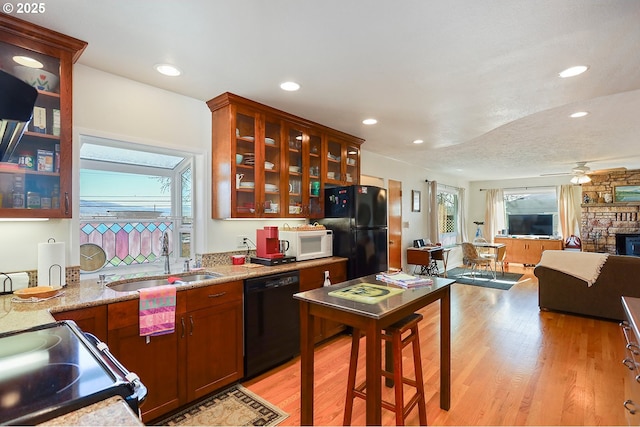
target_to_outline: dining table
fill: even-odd
[[[332,285],[294,294],[294,298],[300,301],[301,348],[301,425],[314,425],[314,327],[316,320],[323,318],[339,322],[357,329],[366,335],[366,425],[381,425],[382,373],[382,355],[381,336],[384,329],[394,323],[436,301],[440,301],[440,407],[445,410],[449,410],[451,397],[450,382],[451,336],[450,287],[454,280],[440,277],[430,277],[430,284],[406,288],[377,279],[375,274]]]
[[[493,275],[493,279],[495,280],[497,275],[496,268],[496,264],[501,260],[498,260],[498,250],[506,245],[502,243],[495,243],[483,241],[484,242],[473,242],[474,247],[481,249],[489,250],[491,252],[491,256],[481,255],[483,257],[488,258],[493,260],[494,267],[492,271]]]

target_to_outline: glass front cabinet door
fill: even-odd
[[[337,137],[329,136],[327,144],[326,165],[326,184],[333,186],[337,186],[358,184],[360,180],[360,148],[359,144],[352,143]]]
[[[235,142],[231,155],[236,157],[233,164],[235,171],[234,178],[230,184],[232,188],[232,207],[236,217],[253,217],[256,213],[256,208],[258,200],[256,192],[256,182],[260,180],[256,168],[256,153],[258,144],[256,144],[257,114],[253,112],[237,111],[235,115],[235,135],[233,139]]]
[[[72,170],[72,88],[72,66],[86,46],[86,43],[4,15],[0,15],[0,70],[15,77],[38,90],[31,120],[27,124],[17,145],[8,146],[7,117],[0,117],[0,130],[3,134],[0,152],[0,217],[7,218],[39,217],[44,218],[71,218]],[[10,107],[3,104],[2,113],[10,115]]]

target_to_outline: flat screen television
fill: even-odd
[[[508,216],[508,229],[510,235],[542,235],[549,236],[553,235],[553,214],[514,214]]]

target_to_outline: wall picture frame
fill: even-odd
[[[421,196],[420,191],[412,190],[412,212],[420,212],[421,208]]]
[[[613,202],[640,202],[640,185],[626,185],[622,186],[616,186],[614,189],[614,193]]]

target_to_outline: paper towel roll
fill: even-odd
[[[5,292],[15,291],[21,289],[27,288],[29,284],[29,277],[28,273],[24,272],[18,273],[10,273],[6,275],[11,279],[11,288],[9,282],[4,275],[0,275],[0,291]]]
[[[60,287],[65,285],[65,278],[66,274],[65,269],[65,242],[49,242],[38,244],[38,286],[45,286]]]

